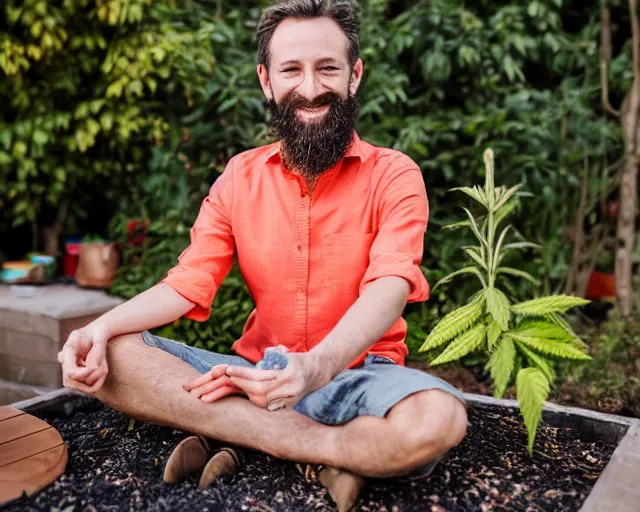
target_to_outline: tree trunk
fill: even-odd
[[[639,145],[640,132],[638,121],[640,117],[640,79],[636,78],[630,91],[623,105],[622,118],[625,148],[625,163],[621,178],[619,198],[620,207],[617,224],[616,237],[615,273],[616,281],[616,301],[621,313],[625,318],[633,314],[634,300],[632,258],[635,245],[635,229],[637,210],[637,203],[638,161],[640,157]]]
[[[57,213],[55,223],[51,226],[44,227],[44,240],[45,254],[56,257],[59,255],[59,239],[65,224],[67,218],[69,207],[69,199],[62,201]]]
[[[632,45],[634,78],[631,88],[626,97],[621,110],[621,118],[625,151],[625,163],[620,185],[620,210],[618,219],[616,237],[617,241],[615,263],[616,287],[616,301],[622,315],[626,317],[632,316],[635,299],[633,288],[632,256],[635,245],[635,223],[637,212],[637,193],[638,167],[640,160],[640,26],[638,8],[638,0],[629,0],[629,6],[632,29]]]

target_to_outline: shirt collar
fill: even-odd
[[[354,130],[352,142],[349,147],[343,158],[359,158],[360,160],[364,160],[366,156],[366,148],[356,132]],[[280,158],[280,153],[281,143],[278,142],[271,145],[265,155],[265,164],[276,157]]]

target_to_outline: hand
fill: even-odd
[[[106,355],[106,348],[110,335],[106,326],[98,322],[94,322],[81,329],[72,332],[62,349],[58,354],[58,362],[62,365],[63,379],[63,386],[90,394],[96,393],[102,386],[108,374],[108,367]]]
[[[206,373],[198,377],[191,380],[182,387],[192,395],[204,402],[209,403],[216,401],[226,396],[234,394],[245,394],[243,390],[234,385],[226,374],[226,371],[229,365],[224,364],[214,366]]]
[[[314,354],[308,352],[304,353],[285,353],[288,362],[286,368],[277,370],[265,370],[235,366],[228,367],[226,373],[234,385],[243,390],[255,404],[273,411],[283,407],[292,407],[305,396],[329,383],[331,378],[321,360]],[[252,396],[256,397],[258,401],[253,401]]]

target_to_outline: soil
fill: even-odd
[[[548,400],[558,404],[583,408],[610,414],[640,418],[640,412],[637,395],[634,388],[630,386],[626,387],[621,390],[600,389],[587,386],[581,381],[569,377],[561,381],[552,390]],[[458,389],[464,392],[492,396],[491,381],[487,374],[478,366],[466,368],[455,364],[438,367],[432,367],[424,360],[411,360],[406,362],[407,366],[425,371],[448,382]],[[504,398],[516,399],[516,388],[513,386],[506,390]],[[629,375],[634,374],[630,370]]]
[[[241,449],[244,464],[238,472],[219,479],[210,489],[200,490],[195,479],[179,484],[169,485],[162,482],[163,466],[171,451],[187,434],[170,428],[139,422],[132,423],[127,416],[100,405],[93,405],[66,418],[41,416],[60,431],[69,448],[69,463],[63,476],[38,494],[18,500],[5,510],[14,512],[43,511],[205,510],[254,511],[312,511],[337,510],[326,490],[318,483],[305,481],[291,462],[279,460],[262,453]],[[581,441],[578,431],[541,426],[533,457],[526,450],[526,435],[517,412],[500,409],[470,408],[469,413],[470,427],[465,441],[445,457],[430,477],[413,482],[396,479],[370,481],[355,509],[362,511],[483,511],[487,510],[570,511],[579,509],[614,450],[614,444]]]

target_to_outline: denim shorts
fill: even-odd
[[[307,395],[292,408],[298,412],[314,420],[327,425],[342,425],[359,416],[368,415],[384,418],[391,408],[409,395],[425,390],[438,389],[449,393],[465,403],[463,396],[459,390],[443,380],[422,371],[401,366],[389,359],[374,355],[368,355],[361,367],[343,370],[327,385]],[[255,367],[253,363],[237,355],[224,355],[188,346],[182,343],[159,337],[145,330],[142,334],[144,342],[149,346],[161,349],[185,361],[201,373],[207,373],[213,366],[223,364],[250,367]]]

